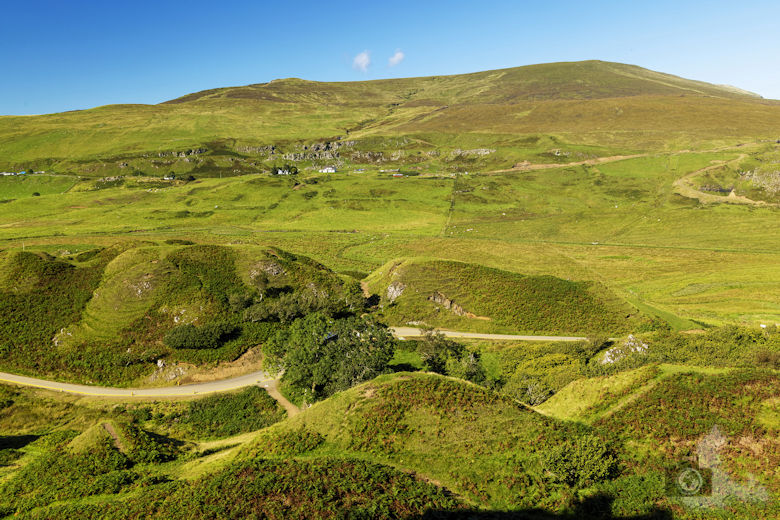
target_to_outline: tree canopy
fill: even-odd
[[[282,382],[290,387],[307,401],[311,402],[331,395],[386,372],[395,350],[396,341],[386,327],[368,318],[356,317],[333,319],[321,313],[314,313],[295,321],[287,328],[279,331],[265,346],[268,365],[283,370]]]

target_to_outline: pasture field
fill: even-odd
[[[58,175],[35,174],[33,175],[27,175],[5,176],[0,177],[0,199],[5,203],[11,202],[12,200],[20,198],[32,197],[36,193],[39,195],[62,194],[70,189],[78,182],[78,178],[74,176]]]
[[[674,193],[674,180],[713,164],[740,157],[737,150],[723,152],[666,154],[622,160],[593,166],[563,167],[532,171],[396,178],[378,173],[301,174],[294,180],[260,174],[169,183],[166,187],[146,188],[132,185],[91,189],[94,181],[85,181],[67,193],[16,200],[0,205],[0,236],[6,249],[33,247],[52,252],[68,250],[80,244],[104,244],[131,239],[158,243],[175,236],[202,242],[274,245],[310,256],[336,270],[361,279],[393,259],[432,258],[473,263],[526,275],[551,275],[565,280],[599,282],[646,315],[657,317],[680,329],[729,323],[779,323],[780,313],[775,296],[779,287],[777,206],[702,202]]]

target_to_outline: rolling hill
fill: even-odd
[[[336,148],[343,147],[353,162],[386,153],[390,162],[417,161],[416,154],[444,147],[455,149],[497,148],[499,157],[519,149],[527,159],[542,151],[533,146],[540,135],[552,136],[565,143],[608,148],[610,152],[650,147],[658,149],[672,141],[694,146],[707,142],[759,136],[775,137],[780,119],[780,104],[737,89],[693,81],[629,65],[597,61],[537,65],[460,75],[339,83],[324,83],[291,78],[241,87],[221,88],[190,94],[159,105],[111,105],[88,110],[49,115],[0,118],[0,168],[34,168],[97,174],[118,173],[123,167],[151,173],[167,157],[164,167],[182,171],[218,166],[227,171],[256,171],[260,162],[279,160],[286,154],[298,153],[303,160],[333,159]],[[324,150],[311,150],[312,144],[323,143]]]

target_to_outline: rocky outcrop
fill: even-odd
[[[388,287],[387,292],[387,298],[391,303],[395,301],[398,297],[402,295],[406,287],[406,285],[398,281],[396,281],[391,283]]]
[[[318,160],[335,160],[340,158],[340,153],[338,150],[342,148],[348,148],[354,146],[355,141],[330,141],[310,144],[303,144],[296,146],[296,151],[292,151],[284,154],[283,159],[293,161]]]
[[[462,157],[480,157],[488,155],[493,153],[497,150],[494,149],[481,148],[477,149],[472,149],[468,150],[456,149],[451,151],[449,155],[450,159],[456,159]]]
[[[183,158],[195,155],[198,155],[206,153],[209,150],[205,148],[195,148],[182,151],[161,151],[154,154],[143,154],[142,157],[146,158],[155,156],[160,158],[171,157],[176,157]]]
[[[334,141],[332,142],[325,142],[317,143],[306,145],[301,145],[303,150],[311,152],[330,151],[334,151],[344,147],[351,147],[355,145],[355,141]]]
[[[292,161],[317,160],[334,160],[339,158],[340,156],[339,152],[329,151],[317,151],[313,152],[293,152],[284,154],[283,157],[285,160]]]
[[[259,146],[255,147],[251,146],[240,146],[236,147],[236,151],[240,153],[259,155],[274,155],[276,152],[276,145],[268,145],[266,146]]]
[[[365,151],[355,151],[351,153],[351,159],[356,162],[361,162],[365,163],[372,162],[384,162],[386,159],[383,152]]]
[[[628,356],[642,354],[646,354],[650,345],[637,338],[632,334],[630,334],[623,344],[611,348],[606,351],[601,362],[603,364],[611,364],[621,360]]]
[[[282,266],[273,261],[266,261],[257,264],[254,269],[250,273],[250,278],[254,278],[258,276],[261,271],[265,273],[270,276],[278,276],[284,274],[284,270]]]
[[[462,307],[439,291],[436,291],[435,293],[428,297],[428,300],[441,305],[446,309],[459,316],[475,317],[475,315],[464,310]]]

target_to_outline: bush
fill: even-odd
[[[164,343],[168,346],[174,349],[215,349],[221,346],[224,339],[234,332],[236,328],[234,325],[224,322],[215,322],[198,328],[191,324],[186,324],[178,326],[169,331],[164,337]]]
[[[618,467],[618,459],[611,447],[598,437],[591,435],[584,435],[553,447],[543,454],[542,459],[543,466],[549,478],[554,481],[563,483],[571,487],[578,488],[586,487],[596,483],[611,479],[616,475]]]
[[[538,378],[522,373],[516,373],[507,382],[502,389],[502,393],[530,406],[535,406],[541,404],[552,396],[553,391]]]
[[[423,329],[423,337],[417,344],[417,351],[423,364],[424,369],[428,371],[460,378],[479,384],[484,384],[486,380],[486,374],[481,362],[480,353],[468,350],[461,344],[446,338],[443,334],[432,329]]]
[[[232,394],[211,396],[190,402],[185,412],[164,417],[164,421],[168,423],[174,421],[184,425],[195,434],[201,437],[225,437],[264,428],[283,419],[285,414],[276,401],[264,390],[256,386],[252,386],[238,393]]]

